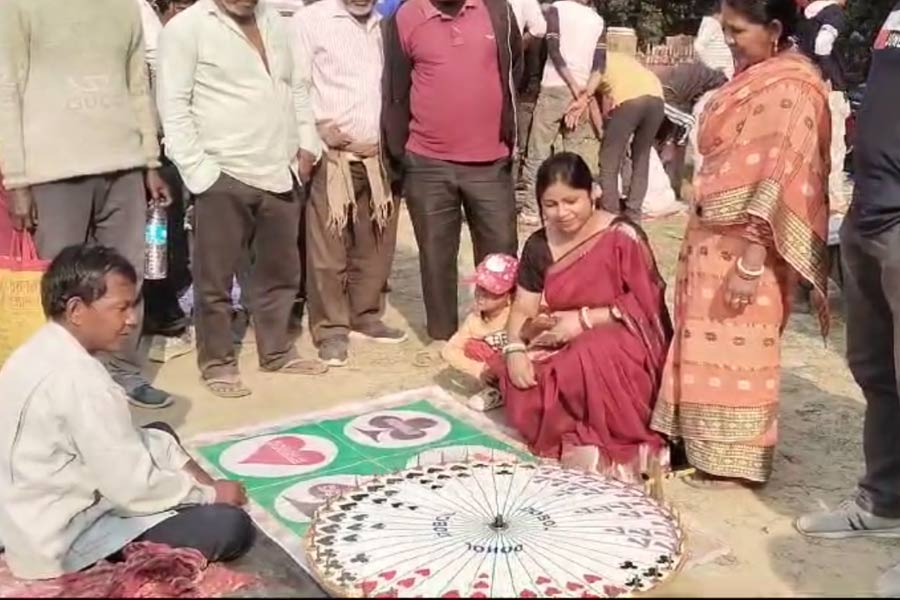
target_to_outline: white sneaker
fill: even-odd
[[[837,508],[831,511],[810,514],[802,516],[795,521],[795,527],[801,534],[811,537],[830,539],[840,539],[858,537],[900,538],[900,519],[879,517],[859,507],[854,500],[847,500]]]
[[[475,411],[482,412],[488,412],[504,405],[504,400],[500,391],[494,388],[487,388],[470,397],[466,403],[469,408]]]

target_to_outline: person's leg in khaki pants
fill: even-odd
[[[332,366],[340,366],[346,363],[350,331],[357,332],[363,337],[379,341],[402,342],[406,334],[385,327],[381,322],[383,290],[391,269],[396,241],[398,213],[396,206],[382,231],[373,220],[370,186],[365,166],[358,162],[351,165],[356,208],[348,215],[348,222],[342,231],[335,231],[329,220],[330,210],[327,194],[327,164],[320,165],[314,177],[309,204],[307,208],[307,271],[310,320],[313,339],[320,348],[320,359]]]

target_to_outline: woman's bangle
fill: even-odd
[[[736,266],[738,273],[742,278],[747,279],[757,279],[761,277],[765,272],[765,265],[756,270],[751,270],[746,268],[743,263],[743,257],[739,257],[737,261]]]
[[[502,352],[503,356],[505,357],[515,353],[524,353],[527,351],[527,347],[524,343],[514,342],[510,343],[503,347]]]
[[[593,328],[593,323],[591,322],[589,308],[587,307],[583,307],[578,311],[579,320],[581,327],[586,331],[587,331]]]

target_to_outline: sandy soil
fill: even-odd
[[[844,342],[839,300],[835,300],[835,331],[826,346],[809,315],[796,315],[784,339],[781,438],[773,481],[761,491],[697,491],[675,480],[667,484],[666,495],[685,515],[693,563],[661,593],[677,596],[859,596],[872,594],[877,576],[900,561],[900,546],[891,542],[861,540],[836,542],[809,541],[795,533],[790,522],[797,513],[836,505],[852,490],[861,468],[861,427],[864,403],[846,368],[843,357]],[[410,341],[400,346],[353,345],[350,366],[310,380],[258,372],[252,338],[245,341],[241,361],[245,380],[256,392],[248,399],[220,401],[201,388],[192,354],[152,368],[156,384],[181,396],[179,403],[164,411],[137,411],[138,421],[168,419],[184,435],[244,426],[384,394],[438,383],[459,396],[467,389],[439,360],[436,347],[425,342],[423,309],[418,274],[417,252],[408,219],[403,215],[386,321],[413,331]],[[670,282],[684,226],[683,218],[675,217],[647,224],[661,267]],[[472,271],[471,246],[465,237],[459,263],[461,275]],[[307,335],[298,344],[305,355],[314,356]],[[461,301],[467,301],[468,290],[461,290]]]

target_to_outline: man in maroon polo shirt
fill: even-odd
[[[516,142],[515,88],[522,69],[521,35],[507,0],[407,0],[384,26],[385,53],[383,119],[384,137],[396,187],[402,185],[418,244],[429,337],[447,341],[458,328],[457,265],[463,209],[471,231],[476,264],[490,253],[517,254],[516,216],[511,161]]]

